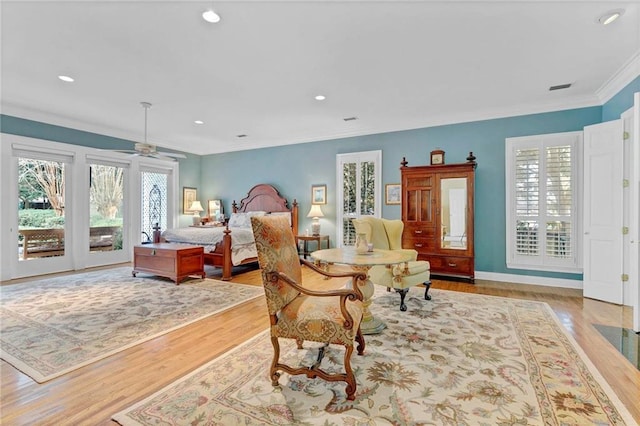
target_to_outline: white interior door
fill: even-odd
[[[623,263],[623,127],[622,120],[616,120],[584,128],[584,206],[583,210],[584,226],[583,250],[584,256],[584,296],[613,303],[619,304],[623,303],[623,289],[622,285]]]
[[[633,308],[633,317],[632,326],[634,331],[640,332],[640,224],[640,92],[634,93],[634,105],[631,119],[629,125],[631,147],[630,194],[630,240],[629,248],[630,254],[629,270],[630,278],[629,284],[630,288],[630,295],[629,299]]]

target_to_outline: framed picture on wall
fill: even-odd
[[[401,204],[401,184],[385,184],[385,204],[390,205],[397,205]]]
[[[193,214],[193,211],[189,209],[193,202],[197,200],[197,189],[190,187],[183,187],[183,214]]]
[[[312,204],[325,204],[327,203],[326,198],[326,185],[313,185],[312,188]]]

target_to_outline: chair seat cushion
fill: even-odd
[[[371,281],[375,284],[398,289],[404,289],[430,281],[430,265],[428,261],[413,261],[408,263],[408,274],[405,274],[404,262],[392,268],[384,266],[375,266],[370,269],[369,274]]]
[[[358,301],[347,301],[346,306],[354,321],[352,329],[344,329],[344,319],[341,312],[338,297],[315,297],[301,294],[282,309],[278,318],[278,322],[271,330],[272,336],[338,344],[352,345],[362,318],[362,303]]]
[[[415,275],[426,271],[430,271],[430,265],[428,261],[409,261],[408,264],[408,275]],[[395,269],[399,269],[404,271],[405,267],[404,264],[398,264]]]

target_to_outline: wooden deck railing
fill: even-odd
[[[22,258],[25,259],[43,257],[59,256],[64,254],[64,229],[60,228],[43,228],[39,229],[26,229],[17,231],[23,236],[23,245]],[[115,234],[122,228],[119,226],[90,227],[89,245],[91,251],[108,251],[114,249]]]

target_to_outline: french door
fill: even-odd
[[[129,231],[130,227],[129,190],[130,172],[131,164],[127,161],[118,162],[111,158],[92,155],[86,155],[87,185],[83,187],[83,198],[87,200],[87,206],[84,210],[85,216],[78,223],[82,228],[79,236],[81,256],[85,259],[84,265],[90,267],[130,261]]]
[[[12,152],[12,174],[17,202],[14,206],[13,216],[19,225],[12,241],[12,254],[17,276],[37,275],[71,269],[73,249],[70,243],[73,233],[70,226],[70,218],[74,215],[68,208],[68,194],[73,189],[71,175],[73,168],[74,157],[68,153],[32,149],[28,146],[15,146]]]
[[[381,217],[381,192],[381,181],[382,151],[369,151],[356,153],[338,154],[336,167],[337,175],[336,179],[337,185],[337,247],[355,244],[355,231],[351,221],[362,216],[368,216]]]

